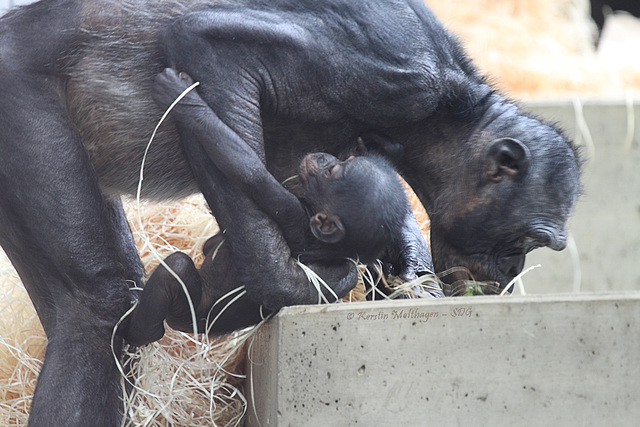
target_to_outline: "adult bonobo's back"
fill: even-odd
[[[433,260],[437,271],[463,264],[477,279],[498,281],[502,286],[521,269],[525,253],[537,246],[564,247],[564,226],[575,202],[579,185],[579,162],[571,145],[552,127],[526,115],[496,93],[477,74],[456,43],[419,0],[258,0],[209,2],[196,0],[46,0],[5,15],[0,24],[0,242],[21,276],[50,340],[33,403],[32,424],[59,425],[115,425],[119,418],[119,380],[109,347],[113,326],[129,305],[128,281],[140,281],[142,272],[120,205],[110,196],[135,191],[144,147],[160,114],[151,97],[152,78],[167,66],[182,70],[201,82],[199,92],[225,123],[252,147],[279,181],[290,176],[302,153],[320,151],[338,155],[353,150],[358,134],[384,134],[404,145],[404,156],[395,163],[431,215]],[[157,198],[178,197],[198,190],[170,125],[164,128],[149,150],[142,195]],[[423,245],[415,221],[407,212],[407,226],[397,241],[391,242],[387,259],[407,278],[425,268]],[[265,225],[265,249],[277,253],[283,242],[277,226]],[[217,217],[232,218],[243,215],[232,204],[210,206]]]

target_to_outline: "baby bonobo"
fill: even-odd
[[[287,188],[276,181],[266,168],[248,170],[247,164],[264,164],[260,162],[247,162],[247,158],[257,156],[249,146],[226,126],[196,92],[192,90],[172,111],[185,151],[205,197],[227,198],[226,203],[247,204],[246,209],[274,221],[282,231],[292,258],[316,265],[342,263],[348,264],[347,258],[358,259],[365,264],[373,263],[383,252],[391,240],[401,232],[409,203],[395,171],[388,160],[368,150],[362,139],[358,139],[361,156],[352,156],[342,161],[327,153],[313,153],[304,157],[299,166],[296,184]],[[245,251],[256,231],[237,223],[235,229],[229,229],[209,239],[203,249],[206,258],[199,272],[188,255],[177,252],[164,261],[181,279],[187,287],[195,308],[198,332],[226,332],[257,323],[263,314],[278,310],[282,305],[267,306],[238,293],[230,292],[244,285],[247,280],[258,281],[265,276],[265,269],[278,268],[267,259],[249,259],[238,263],[238,258],[247,256]],[[150,277],[130,321],[127,338],[131,344],[140,345],[159,339],[164,333],[163,320],[176,330],[193,331],[191,312],[182,287],[163,266],[159,266]],[[167,69],[156,78],[154,97],[161,107],[167,108],[179,94],[193,82],[188,75]],[[367,138],[368,146],[389,154],[401,151],[399,144],[377,135]],[[344,294],[356,285],[356,277],[350,268],[338,279],[347,282]],[[295,267],[286,273],[295,276],[301,286],[308,281]],[[251,275],[239,275],[237,265],[253,271]],[[239,297],[222,314],[221,310],[235,297]]]

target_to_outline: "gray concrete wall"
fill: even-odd
[[[542,268],[534,270],[523,278],[527,292],[539,293],[560,292],[570,292],[577,286],[576,279],[580,277],[579,289],[587,291],[596,291],[640,289],[640,103],[631,104],[629,109],[624,101],[585,101],[582,110],[582,114],[576,114],[573,102],[569,100],[554,102],[527,103],[526,108],[561,125],[569,135],[585,146],[583,151],[587,159],[584,177],[584,194],[579,202],[570,226],[579,257],[579,266],[570,249],[559,253],[546,249],[536,250],[528,256],[528,265],[542,264]],[[629,124],[633,127],[633,139],[631,145],[625,149],[625,141]],[[591,136],[592,144],[579,125],[582,116]]]
[[[249,401],[247,426],[256,426],[519,426],[636,426],[640,417],[640,291],[632,294],[505,297],[465,297],[435,301],[406,301],[363,303],[288,308],[262,327],[250,348],[245,395]]]

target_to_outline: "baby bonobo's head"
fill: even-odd
[[[331,155],[323,153],[308,154],[302,161],[299,170],[301,189],[301,198],[311,211],[310,225],[313,236],[327,244],[327,256],[359,258],[362,263],[373,262],[389,244],[392,236],[399,236],[409,208],[408,200],[392,165],[384,158],[376,154],[354,157],[341,161]]]

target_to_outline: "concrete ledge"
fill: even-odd
[[[403,301],[342,304],[326,306],[291,307],[283,310],[260,330],[250,350],[245,396],[249,399],[247,426],[384,426],[413,425],[474,426],[527,425],[636,426],[640,416],[640,292],[626,293],[512,297],[466,297],[433,301]]]

